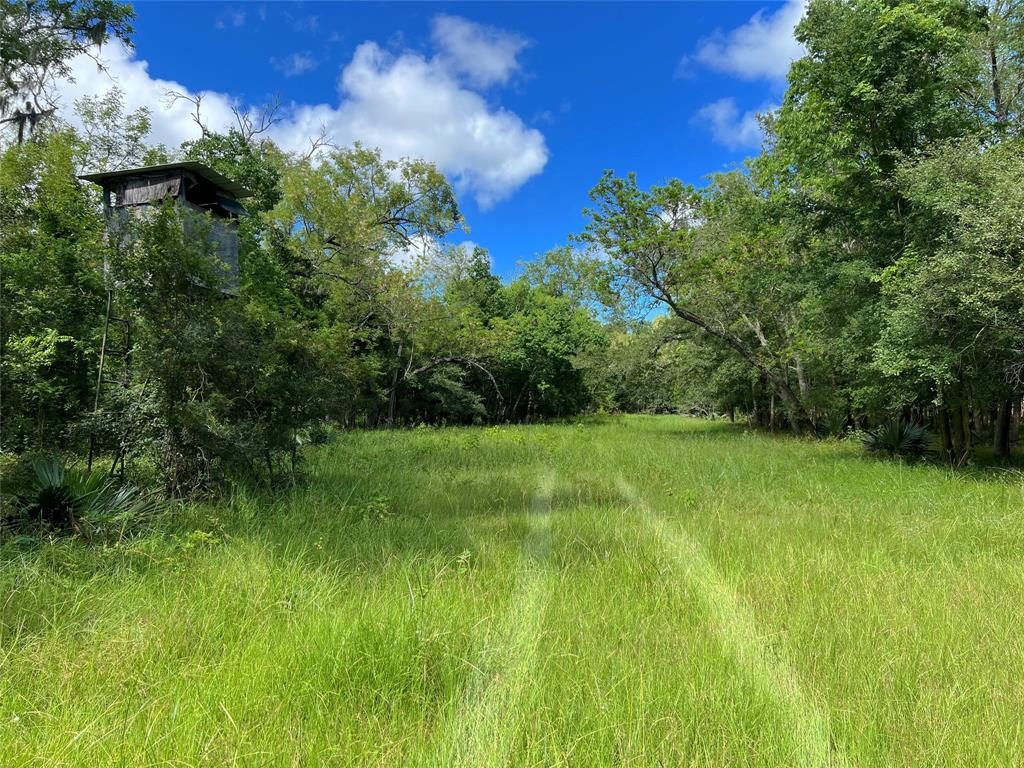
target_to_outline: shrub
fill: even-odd
[[[166,509],[170,503],[130,485],[120,485],[102,472],[67,469],[58,460],[50,458],[32,461],[34,477],[21,497],[20,522],[39,525],[52,531],[77,533],[90,538],[97,534],[117,531],[121,536],[130,527]]]
[[[326,445],[334,441],[337,436],[336,430],[329,424],[322,420],[317,420],[309,424],[306,428],[298,430],[296,434],[296,441],[300,446],[309,445]]]
[[[848,414],[843,411],[835,411],[827,414],[818,424],[818,432],[824,436],[833,437],[843,437],[848,431],[851,423]]]
[[[920,459],[930,454],[931,435],[924,426],[914,422],[906,422],[895,420],[882,425],[873,430],[865,432],[861,438],[864,448],[869,452],[902,459]]]

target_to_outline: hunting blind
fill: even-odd
[[[125,216],[136,214],[150,206],[158,206],[169,199],[185,209],[210,215],[210,230],[207,236],[215,244],[218,257],[227,267],[226,291],[231,292],[238,286],[238,253],[237,220],[248,213],[238,200],[251,196],[245,188],[204,165],[196,162],[178,162],[168,164],[82,175],[82,179],[94,182],[102,187],[104,212],[108,227],[112,227]]]
[[[192,227],[193,219],[186,216],[184,220],[185,233],[202,231],[212,244],[227,273],[221,290],[226,295],[233,295],[239,286],[237,221],[248,213],[238,200],[252,195],[246,189],[201,163],[189,161],[82,175],[81,179],[99,184],[103,191],[103,209],[108,231],[115,236],[121,223],[169,200],[184,210],[195,212],[197,216],[209,214],[209,226]],[[107,291],[106,311],[99,357],[94,402],[94,415],[99,412],[101,391],[105,383],[127,386],[130,382],[131,326],[129,318],[114,316],[114,285],[105,263],[104,269]],[[111,469],[113,474],[120,458],[123,473],[125,442],[120,438]],[[96,431],[92,429],[88,463],[91,470],[96,447]],[[120,360],[120,371],[111,371],[109,364],[113,360]]]

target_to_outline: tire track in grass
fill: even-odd
[[[833,742],[831,730],[826,713],[804,694],[795,671],[765,641],[752,614],[721,574],[699,544],[678,527],[654,512],[633,486],[620,477],[617,481],[619,491],[630,504],[641,512],[645,523],[686,579],[702,595],[711,614],[713,625],[723,646],[732,654],[745,678],[774,701],[791,727],[798,750],[800,766],[830,767],[847,766],[849,762]]]
[[[550,470],[540,478],[528,518],[528,530],[524,539],[517,568],[515,591],[504,614],[480,654],[488,662],[477,667],[461,702],[452,713],[437,741],[437,749],[428,764],[451,766],[498,766],[506,764],[516,743],[527,712],[517,708],[527,697],[543,620],[543,610],[554,586],[554,575],[545,568],[550,546],[550,515],[555,476]]]

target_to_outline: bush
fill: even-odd
[[[57,459],[34,459],[32,466],[34,476],[24,493],[20,497],[20,514],[14,522],[63,533],[76,533],[91,539],[95,535],[117,531],[121,536],[129,528],[167,508],[169,502],[129,485],[120,485],[102,472],[67,469]]]
[[[861,439],[864,448],[870,453],[881,454],[889,457],[910,460],[923,458],[930,455],[931,435],[924,426],[914,422],[906,422],[896,420],[864,433]]]
[[[848,414],[843,411],[835,411],[827,414],[817,425],[819,433],[824,436],[836,438],[840,438],[846,435],[850,428],[850,420]]]
[[[311,445],[325,445],[329,444],[335,440],[337,436],[337,430],[325,421],[319,420],[313,422],[303,429],[297,431],[296,436],[296,441],[300,446]]]

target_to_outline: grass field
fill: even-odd
[[[861,458],[856,447],[747,434],[742,429],[672,417],[626,417],[569,425],[351,433],[310,456],[308,485],[284,497],[237,496],[229,505],[188,509],[162,531],[106,550],[70,542],[5,545],[0,572],[0,765],[514,766],[1007,766],[1024,764],[1024,486],[1019,476],[973,477]]]

